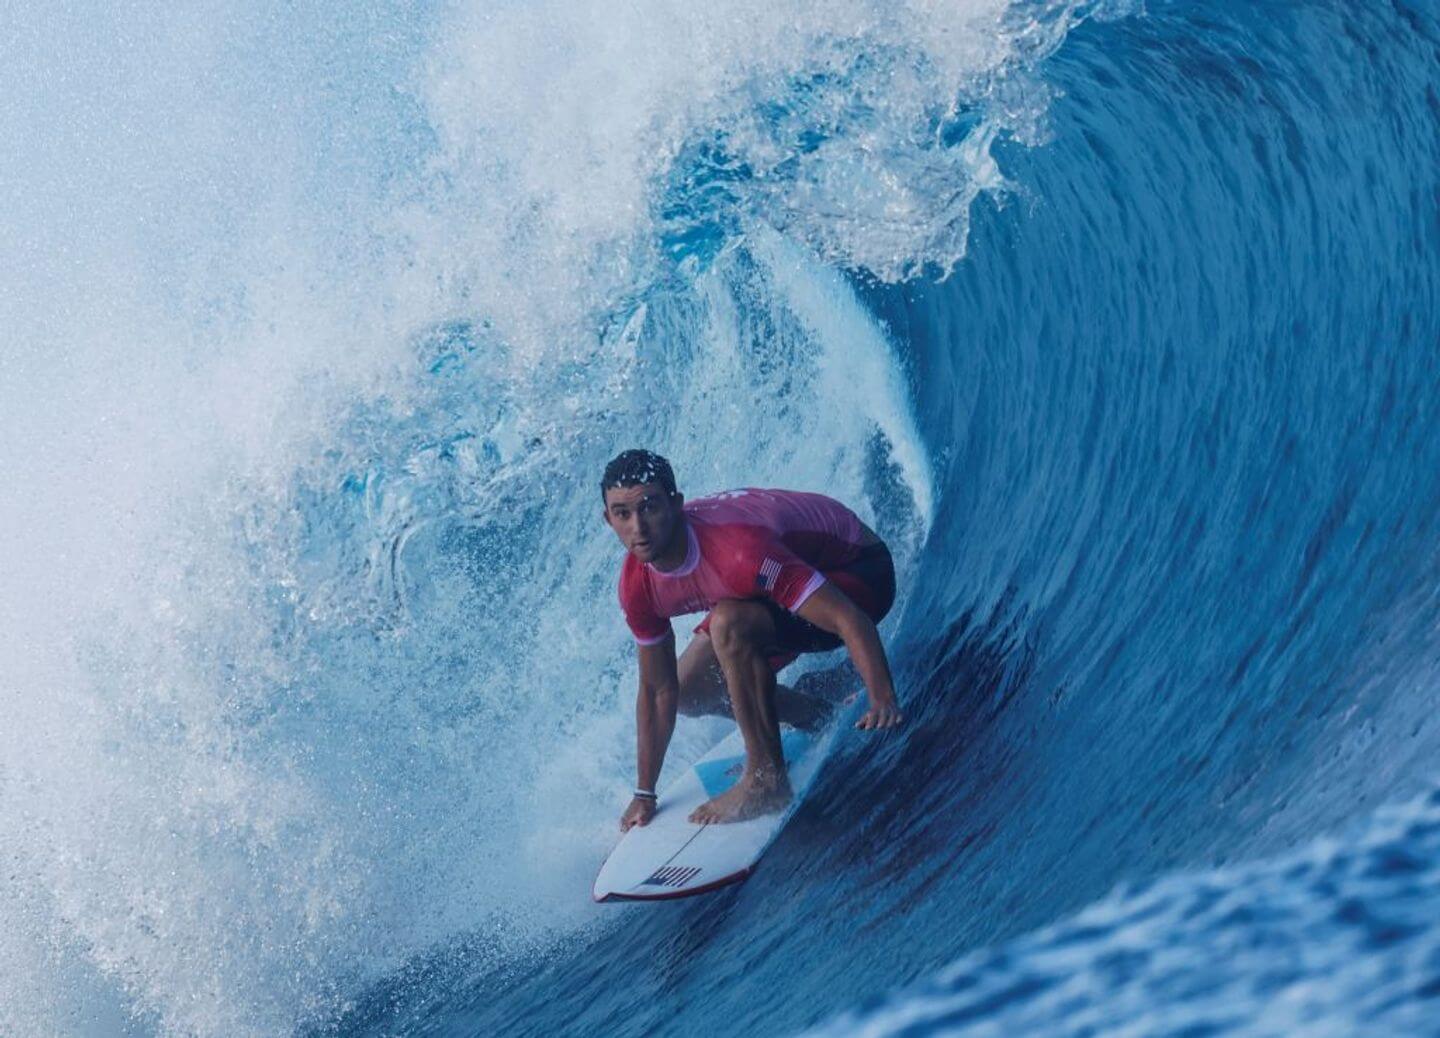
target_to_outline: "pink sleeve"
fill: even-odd
[[[628,565],[622,572],[619,588],[620,604],[627,623],[636,642],[642,645],[659,644],[672,634],[672,627],[668,619],[660,616],[654,607],[651,597],[641,581],[634,578]]]
[[[793,614],[824,582],[824,577],[776,538],[765,536],[756,536],[748,539],[735,558],[736,573],[733,582],[738,590],[745,589],[746,594],[763,594]]]

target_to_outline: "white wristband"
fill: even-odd
[[[653,801],[657,800],[657,796],[653,790],[646,790],[637,788],[633,792],[633,797],[640,799],[645,799]]]

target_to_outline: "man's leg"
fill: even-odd
[[[764,651],[775,639],[774,623],[765,607],[754,601],[722,600],[712,610],[709,630],[711,645],[722,670],[733,713],[744,739],[746,760],[742,776],[731,789],[697,808],[689,818],[694,822],[707,823],[739,821],[777,810],[789,801],[792,795],[781,749],[775,677]]]
[[[695,635],[678,660],[677,668],[680,688],[678,707],[680,713],[687,717],[710,716],[733,716],[723,671],[709,636],[702,631]],[[821,697],[796,691],[784,685],[776,684],[777,711],[781,721],[803,730],[814,730],[820,727],[833,711],[833,706]]]
[[[682,715],[691,717],[706,716],[731,716],[724,676],[709,637],[705,632],[698,632],[680,656],[677,665],[679,684],[678,710]]]

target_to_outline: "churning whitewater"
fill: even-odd
[[[937,1034],[1440,1034],[1440,410],[1440,4],[968,1],[288,5],[214,2],[200,10],[88,4],[13,12],[0,36],[0,389],[0,1035]],[[621,550],[599,516],[604,460],[635,445],[668,455],[689,497],[749,484],[821,491],[846,501],[893,546],[901,593],[882,630],[908,723],[887,739],[842,735],[803,805],[747,884],[671,906],[595,906],[588,893],[633,782],[635,657],[614,597]],[[681,720],[665,769],[673,776],[730,729],[722,720]]]

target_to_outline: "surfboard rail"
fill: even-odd
[[[610,892],[600,896],[591,895],[597,903],[621,901],[661,901],[681,899],[705,894],[747,880],[758,867],[758,863],[732,874],[695,887],[651,894],[645,894],[630,892]]]

